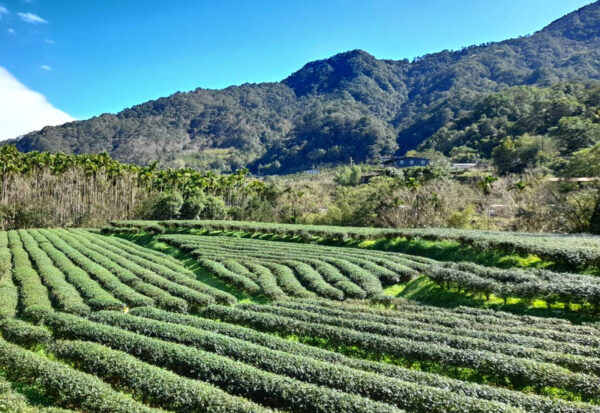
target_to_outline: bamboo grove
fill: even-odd
[[[243,169],[229,175],[217,175],[211,172],[202,173],[191,169],[158,169],[157,162],[143,167],[130,164],[124,164],[114,160],[106,153],[87,155],[67,155],[60,153],[37,152],[21,153],[12,145],[0,147],[0,206],[3,229],[20,227],[45,226],[97,225],[111,219],[134,218],[144,201],[166,192],[177,191],[185,198],[198,193],[204,193],[221,198],[227,206],[241,205],[248,196],[261,192],[263,182],[247,180],[247,170]]]

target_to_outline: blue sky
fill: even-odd
[[[79,119],[107,112],[116,112],[124,108],[150,99],[200,87],[219,88],[246,82],[279,81],[309,61],[330,56],[346,50],[361,48],[379,58],[399,59],[410,58],[432,52],[529,34],[567,13],[587,4],[591,0],[419,0],[332,0],[274,1],[142,0],[103,1],[93,0],[0,0],[0,66],[29,89],[39,92],[55,107]]]

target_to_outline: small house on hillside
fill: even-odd
[[[414,157],[394,157],[382,161],[383,165],[388,167],[405,168],[423,166],[429,166],[430,160],[426,158]]]

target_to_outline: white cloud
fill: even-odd
[[[46,20],[35,14],[29,12],[25,13],[19,12],[18,15],[21,19],[22,20],[28,23],[34,24],[43,23],[48,23]]]
[[[0,5],[0,20],[4,14],[9,14],[9,12],[7,8],[3,6]]]
[[[7,30],[9,34],[14,35],[16,34],[15,30],[12,28],[10,28]]]
[[[45,43],[49,44],[53,44],[56,42],[52,39],[45,38],[47,39],[43,40],[45,41]]]
[[[40,67],[45,70],[50,71],[52,71],[52,67],[51,67],[47,65],[41,65]]]
[[[57,125],[74,120],[70,115],[52,106],[42,94],[31,90],[21,83],[9,72],[4,68],[0,66],[0,89],[2,92],[0,95],[0,140],[11,139],[42,128],[45,126]]]

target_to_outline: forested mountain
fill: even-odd
[[[354,50],[308,64],[279,83],[246,84],[219,90],[198,89],[141,104],[115,114],[106,114],[83,121],[78,121],[28,134],[15,142],[21,151],[44,150],[81,154],[105,151],[120,161],[144,164],[159,159],[162,166],[186,166],[227,171],[246,165],[252,170],[267,173],[285,173],[309,168],[316,165],[348,162],[350,158],[358,162],[415,148],[421,144],[448,152],[454,144],[479,148],[480,144],[471,141],[456,130],[478,122],[472,117],[488,96],[519,86],[548,87],[569,82],[583,89],[600,80],[600,2],[595,2],[556,21],[531,36],[427,55],[413,61],[380,60],[361,50]],[[480,155],[489,156],[492,149],[484,147]],[[590,122],[598,123],[598,119],[590,116]]]

